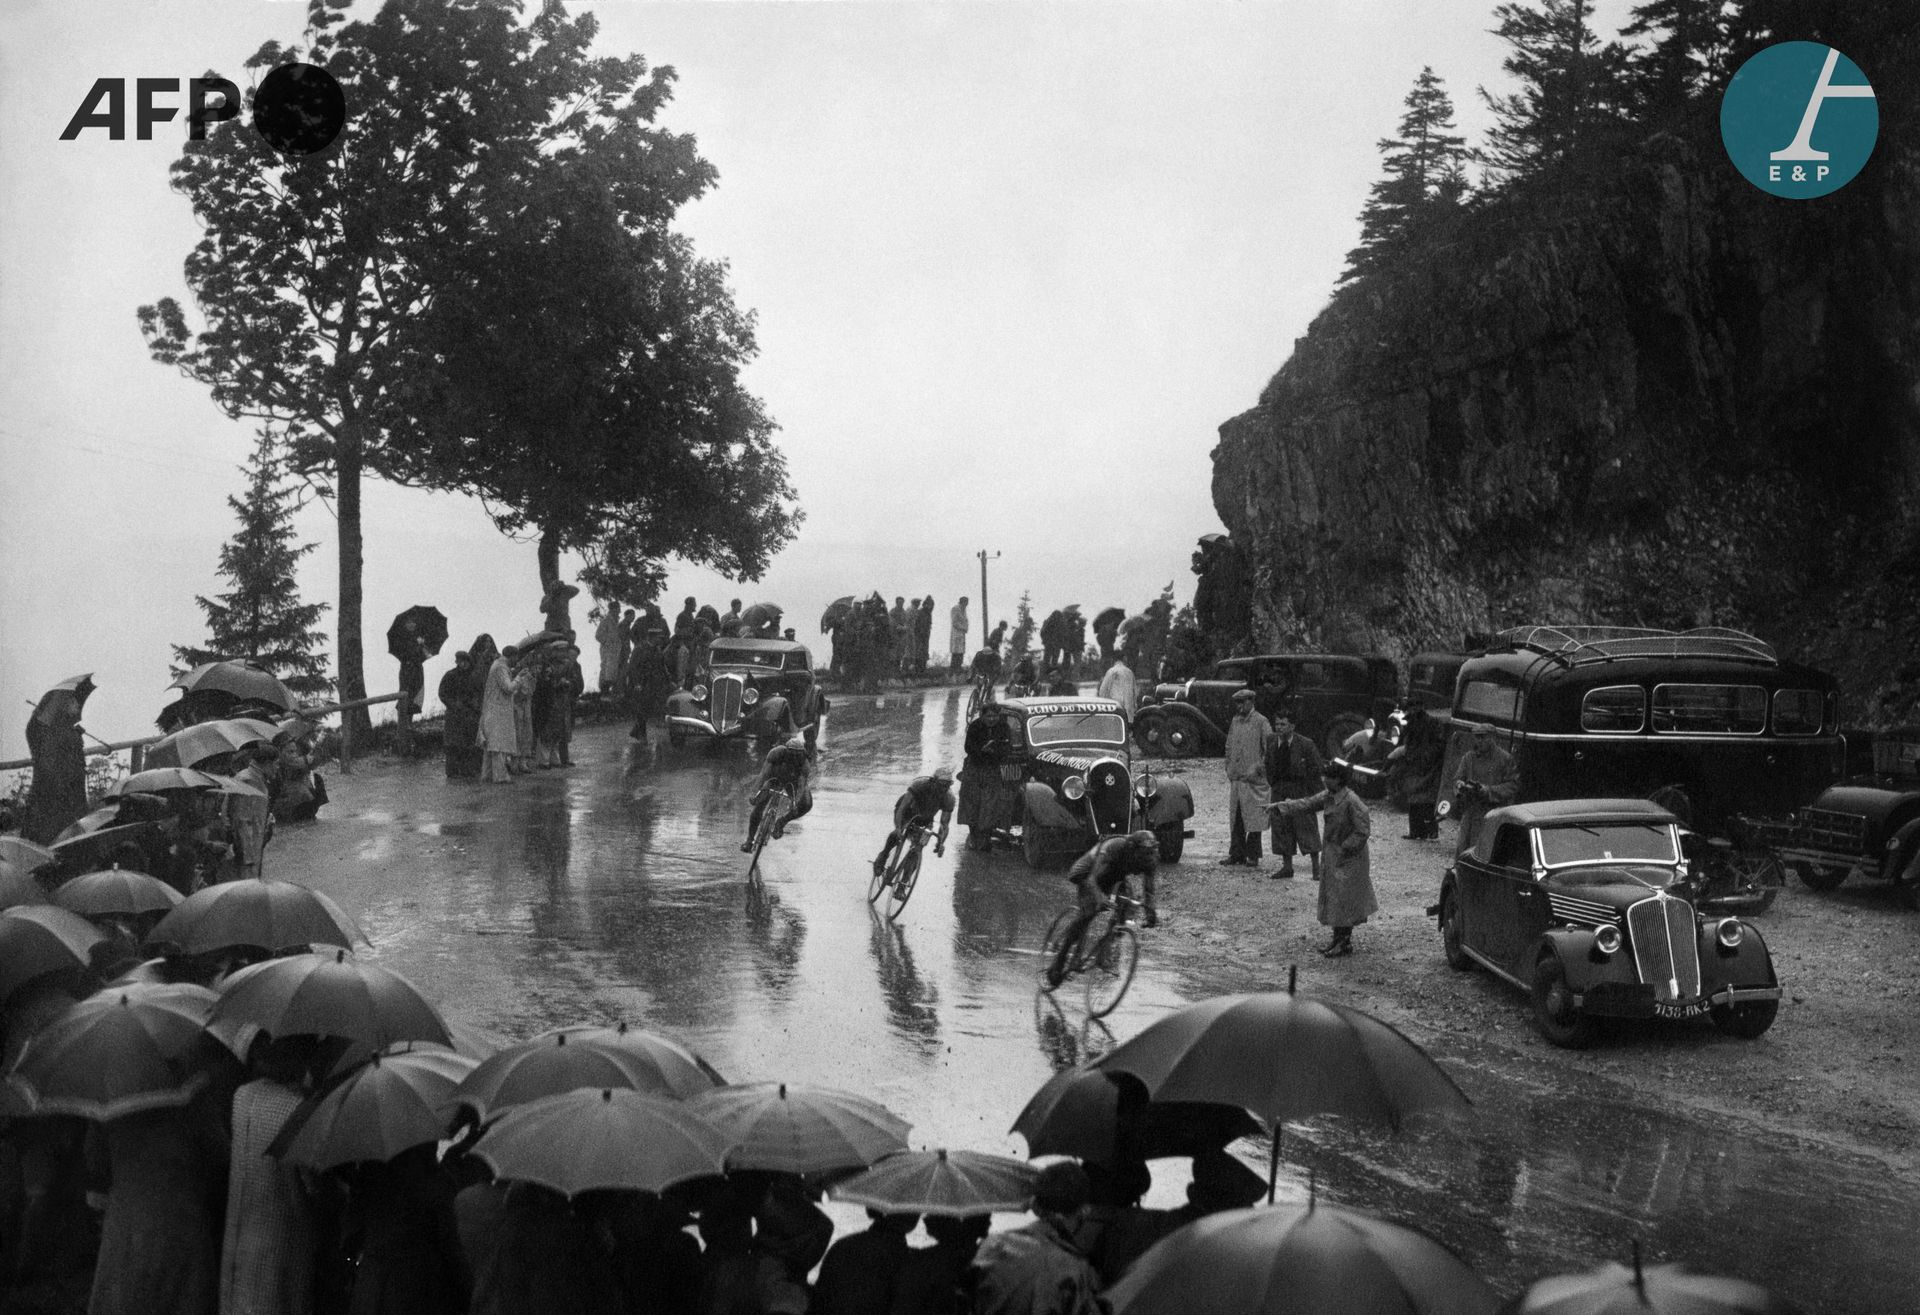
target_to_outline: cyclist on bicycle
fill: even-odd
[[[943,854],[955,805],[953,791],[954,771],[942,765],[930,775],[915,778],[896,802],[893,818],[893,828],[873,864],[874,876],[883,874],[895,849],[903,843],[909,828],[915,824],[931,828],[936,814],[940,817],[935,849],[936,856]]]
[[[753,852],[753,839],[772,790],[778,788],[786,792],[791,802],[785,818],[776,820],[773,831],[775,839],[782,834],[786,823],[797,819],[809,810],[812,802],[809,784],[809,760],[804,737],[796,735],[771,749],[764,760],[751,797],[752,806],[745,839],[740,846],[742,852]]]
[[[1155,904],[1155,876],[1158,858],[1157,838],[1151,830],[1142,830],[1101,840],[1074,863],[1067,876],[1075,886],[1078,913],[1065,932],[1047,976],[1049,990],[1064,981],[1066,965],[1074,946],[1102,909],[1110,907],[1113,891],[1128,875],[1141,874],[1146,927],[1157,927],[1158,919]]]

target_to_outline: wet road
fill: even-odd
[[[1136,1031],[1160,1011],[1211,991],[1202,973],[1177,971],[1146,937],[1140,978],[1106,1030],[1061,1012],[1035,991],[1035,943],[1070,892],[1058,873],[1030,874],[1014,853],[974,854],[955,842],[928,865],[899,925],[885,924],[866,905],[867,863],[884,838],[894,797],[910,777],[960,760],[962,690],[835,701],[813,810],[762,858],[763,892],[749,892],[739,849],[753,767],[742,750],[716,754],[633,744],[620,726],[583,728],[571,772],[541,772],[510,787],[444,781],[431,763],[362,773],[339,782],[322,822],[284,831],[268,857],[277,874],[311,881],[355,910],[375,944],[371,956],[406,973],[453,1017],[515,1037],[571,1022],[633,1020],[682,1038],[730,1077],[828,1084],[875,1096],[913,1122],[912,1143],[1025,1153],[1006,1129],[1029,1095],[1055,1070]],[[1286,1133],[1282,1194],[1304,1196],[1309,1173],[1323,1196],[1411,1222],[1450,1243],[1505,1292],[1544,1272],[1623,1256],[1636,1236],[1659,1258],[1691,1257],[1768,1283],[1813,1311],[1920,1311],[1920,1188],[1877,1165],[1754,1129],[1651,1109],[1629,1088],[1569,1074],[1505,1049],[1455,1042],[1436,1052],[1479,1107],[1474,1118],[1383,1140],[1312,1127]],[[1156,1164],[1155,1205],[1181,1200],[1183,1161]]]

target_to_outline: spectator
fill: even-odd
[[[1273,733],[1268,721],[1254,709],[1255,693],[1250,689],[1241,689],[1231,696],[1235,714],[1228,725],[1225,754],[1225,771],[1230,784],[1230,851],[1221,866],[1247,865],[1259,869],[1260,837],[1267,815],[1269,800],[1265,755]]]
[[[964,595],[950,611],[949,639],[950,675],[957,676],[961,674],[965,661],[967,640],[970,629],[970,619],[967,612],[968,600]]]
[[[514,709],[515,677],[513,666],[518,650],[510,644],[495,660],[490,669],[482,706],[479,743],[484,755],[483,779],[492,783],[511,783],[511,760],[518,753],[516,721]]]
[[[810,1315],[889,1315],[892,1293],[897,1274],[908,1253],[906,1238],[916,1227],[919,1217],[913,1214],[886,1214],[869,1208],[869,1228],[833,1243],[823,1260],[809,1306]]]
[[[1102,677],[1098,687],[1098,697],[1113,699],[1120,704],[1124,715],[1131,721],[1135,710],[1136,690],[1133,672],[1121,656],[1116,655],[1107,671]]]
[[[1411,700],[1403,744],[1391,754],[1399,761],[1400,785],[1408,811],[1408,839],[1438,840],[1439,830],[1436,808],[1439,776],[1445,746],[1438,723],[1428,714],[1425,701],[1417,697]]]
[[[1342,957],[1352,955],[1351,931],[1379,908],[1370,879],[1369,858],[1370,813],[1351,788],[1349,768],[1335,761],[1322,768],[1323,791],[1308,798],[1284,801],[1271,805],[1277,814],[1326,812],[1325,842],[1332,859],[1319,893],[1319,921],[1332,929],[1332,940],[1320,951],[1324,957]]]
[[[990,1236],[980,1247],[969,1272],[974,1315],[1096,1315],[1103,1310],[1097,1298],[1100,1278],[1086,1259],[1091,1208],[1089,1178],[1077,1163],[1050,1164],[1037,1179],[1033,1205],[1036,1221],[1020,1229]]]
[[[253,1077],[234,1092],[231,1104],[232,1151],[227,1184],[224,1244],[221,1249],[219,1308],[221,1315],[304,1315],[314,1309],[314,1283],[319,1234],[311,1183],[299,1167],[269,1155],[267,1150],[307,1094],[306,1071],[312,1045],[303,1038],[270,1039],[263,1034],[255,1038],[248,1056]]]
[[[911,617],[903,596],[896,596],[895,604],[888,615],[888,643],[889,665],[895,672],[904,674],[908,637],[911,633]]]
[[[1266,758],[1266,776],[1273,800],[1304,799],[1320,790],[1323,761],[1319,751],[1309,738],[1296,732],[1291,712],[1277,712],[1273,725],[1273,736]],[[1317,815],[1310,812],[1272,815],[1272,847],[1282,864],[1272,875],[1276,880],[1294,877],[1293,857],[1296,852],[1309,857],[1314,881],[1321,880],[1320,855],[1322,845]]]
[[[719,619],[718,634],[725,637],[739,637],[743,632],[744,627],[743,608],[743,601],[737,598],[731,601],[729,612]]]
[[[910,645],[912,652],[915,675],[925,676],[929,663],[931,652],[931,639],[935,608],[932,596],[927,596],[919,602],[915,615],[913,637]]]
[[[455,665],[444,674],[439,684],[437,694],[445,710],[443,742],[446,774],[449,779],[478,777],[480,768],[478,743],[481,691],[476,689],[473,677],[474,663],[470,653],[461,650],[455,654]]]
[[[1454,789],[1459,826],[1456,853],[1463,853],[1474,845],[1482,819],[1490,809],[1515,802],[1518,791],[1517,771],[1512,756],[1497,744],[1492,727],[1483,722],[1472,726],[1472,750],[1462,761]]]
[[[931,1247],[908,1250],[896,1273],[888,1315],[960,1315],[964,1309],[961,1290],[980,1246],[990,1231],[991,1216],[982,1215],[963,1218],[929,1216],[924,1227],[935,1243]]]
[[[620,610],[616,603],[606,603],[593,633],[598,646],[599,660],[598,688],[603,694],[613,691],[621,669],[620,651],[622,642]]]

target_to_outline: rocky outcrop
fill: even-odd
[[[1884,129],[1875,160],[1848,188],[1813,203],[1777,200],[1739,179],[1704,129],[1647,135],[1606,173],[1571,188],[1538,180],[1463,214],[1414,262],[1345,288],[1316,319],[1252,409],[1224,423],[1214,455],[1213,502],[1252,566],[1255,645],[1392,654],[1458,646],[1463,635],[1531,621],[1746,627],[1843,676],[1853,717],[1897,718],[1920,689],[1920,668],[1900,677],[1920,645],[1920,156]],[[1878,77],[1884,125],[1919,105]]]

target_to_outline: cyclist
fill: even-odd
[[[1066,965],[1073,947],[1101,910],[1109,906],[1114,888],[1128,876],[1137,873],[1142,877],[1145,924],[1149,929],[1158,925],[1155,903],[1155,876],[1158,858],[1157,838],[1152,831],[1142,829],[1125,836],[1112,836],[1100,841],[1073,864],[1067,878],[1075,884],[1078,913],[1066,929],[1046,978],[1050,990],[1064,981]]]
[[[809,810],[812,802],[809,784],[809,760],[804,736],[796,735],[769,750],[755,784],[746,838],[740,846],[742,852],[752,852],[754,837],[773,788],[777,787],[787,792],[791,802],[786,818],[776,821],[772,835],[777,838],[782,834],[786,823],[797,819]]]
[[[893,817],[893,828],[873,864],[874,876],[881,876],[897,847],[903,843],[909,827],[915,824],[931,827],[936,814],[940,817],[935,849],[936,856],[943,854],[955,805],[953,791],[954,771],[942,765],[930,775],[915,778],[896,802]]]

